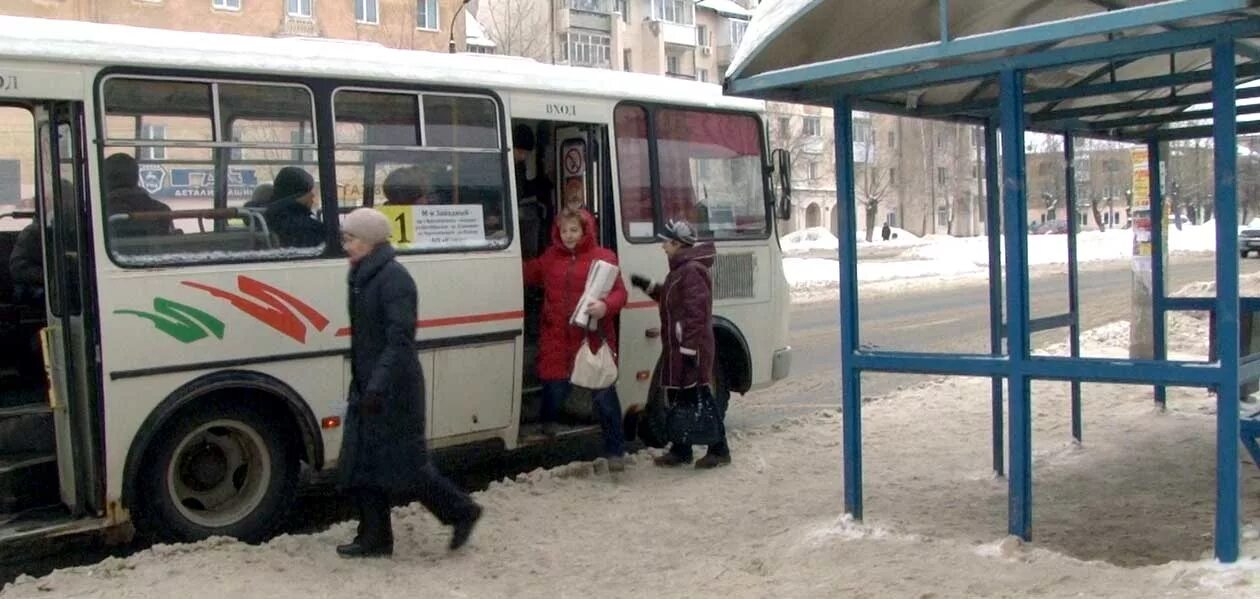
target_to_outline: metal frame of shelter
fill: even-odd
[[[866,371],[971,376],[992,378],[994,470],[1003,473],[1003,379],[1009,400],[1008,532],[1029,541],[1032,531],[1032,419],[1030,382],[1036,379],[1072,382],[1072,435],[1081,439],[1080,382],[1153,384],[1157,402],[1163,403],[1165,386],[1210,387],[1217,392],[1215,555],[1223,562],[1236,561],[1240,550],[1240,384],[1260,379],[1260,354],[1240,357],[1239,307],[1260,311],[1260,298],[1239,299],[1238,217],[1236,195],[1237,135],[1260,132],[1260,121],[1238,123],[1238,113],[1257,109],[1237,106],[1237,98],[1260,96],[1260,89],[1236,85],[1260,77],[1260,53],[1248,38],[1260,37],[1260,18],[1248,0],[1173,0],[1113,10],[953,39],[948,35],[949,1],[938,0],[940,41],[745,75],[738,68],[726,82],[727,94],[828,104],[834,106],[840,250],[840,301],[845,510],[858,520],[863,514],[861,374]],[[984,127],[986,197],[999,201],[987,201],[986,227],[989,241],[991,346],[989,354],[940,354],[859,349],[853,110],[960,121]],[[1075,136],[1109,138],[1148,146],[1151,215],[1164,215],[1164,194],[1161,188],[1161,141],[1208,137],[1214,140],[1217,293],[1215,298],[1165,298],[1162,218],[1151,218],[1154,360],[1127,360],[1080,357],[1076,249],[1076,207],[1073,144]],[[1042,319],[1030,318],[1027,234],[1001,236],[1000,220],[1008,231],[1027,232],[1025,130],[1063,135],[1068,176],[1069,314]],[[1211,311],[1217,320],[1216,360],[1209,362],[1167,360],[1164,314],[1177,310]],[[997,98],[979,99],[975,92],[960,104],[917,106],[887,101],[891,94],[997,78]],[[1024,92],[1025,77],[1040,70],[1110,64],[1111,77]],[[1070,357],[1032,356],[1030,333],[1067,325],[1071,330]],[[1154,56],[1169,56],[1169,70],[1158,76],[1117,80],[1115,66]],[[1208,50],[1211,61],[1192,70],[1177,71],[1175,54]],[[1168,89],[1147,100],[1106,101],[1107,93]],[[1088,97],[1105,97],[1089,107],[1059,108],[1057,102]],[[1179,94],[1177,90],[1188,83],[1211,84],[1210,92]],[[1002,293],[1001,249],[1005,252],[1006,297]],[[1210,120],[1210,125],[1169,126],[1197,119]],[[1027,103],[1048,103],[1029,115]],[[1124,117],[1148,109],[1169,111]],[[1210,101],[1210,110],[1192,108]]]

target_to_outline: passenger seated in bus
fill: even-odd
[[[273,191],[273,185],[270,183],[261,183],[252,190],[251,198],[243,206],[243,208],[264,210],[269,206],[274,198]]]
[[[138,213],[168,213],[172,211],[166,204],[154,199],[140,185],[139,165],[133,156],[122,153],[116,153],[105,159],[103,166],[103,174],[106,191],[106,209],[108,215],[128,215]],[[162,218],[154,220],[148,219],[112,221],[110,228],[112,235],[126,237],[170,234],[174,232],[172,219]]]
[[[438,203],[435,198],[429,197],[430,188],[428,178],[419,166],[405,166],[394,170],[386,178],[382,186],[386,200],[383,205],[422,205]]]
[[[38,222],[37,220],[24,227],[16,238],[14,247],[10,255],[8,267],[14,286],[13,300],[15,304],[23,304],[38,305],[43,303],[44,287],[43,255]]]
[[[280,245],[290,247],[313,247],[325,243],[326,231],[324,224],[315,218],[312,212],[315,206],[314,180],[308,172],[299,167],[289,166],[281,169],[277,174],[273,183],[273,200],[266,210],[264,217],[269,230],[278,237]]]

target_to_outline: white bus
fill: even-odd
[[[522,290],[522,263],[550,243],[545,224],[563,197],[582,202],[598,217],[601,243],[617,252],[624,270],[662,278],[668,266],[654,236],[667,219],[688,218],[719,248],[714,276],[719,393],[745,393],[788,375],[787,296],[774,219],[787,205],[785,154],[771,160],[759,103],[723,97],[718,86],[612,71],[551,66],[514,58],[398,51],[356,42],[201,34],[74,22],[0,17],[0,257],[8,263],[22,228],[42,241],[43,287],[0,276],[0,512],[0,542],[134,523],[138,530],[176,541],[223,534],[253,541],[268,537],[292,503],[301,473],[335,469],[349,378],[345,259],[338,244],[338,216],[360,206],[379,207],[397,224],[392,240],[421,289],[417,350],[426,376],[427,434],[435,448],[488,443],[510,450],[536,441],[537,382],[533,374],[538,296]],[[622,405],[630,414],[648,400],[660,351],[657,308],[634,289],[619,319]],[[271,230],[250,197],[286,165],[306,169],[317,182],[313,243]],[[535,140],[532,151],[513,151],[513,131],[525,128]],[[589,430],[590,422],[575,408],[571,430]],[[410,184],[389,183],[397,170]]]

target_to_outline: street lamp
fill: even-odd
[[[461,3],[453,15],[449,31],[448,48],[448,53],[453,54],[457,53],[456,44],[454,37],[455,30],[454,29],[457,18],[471,0],[461,0]]]

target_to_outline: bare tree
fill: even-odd
[[[870,243],[873,239],[873,233],[881,202],[892,187],[889,173],[890,163],[889,152],[876,152],[876,137],[870,129],[871,133],[865,140],[860,140],[863,158],[861,171],[858,178],[856,191],[865,210],[865,240]]]
[[[483,25],[489,38],[495,42],[498,52],[506,55],[526,57],[542,61],[550,60],[549,54],[551,46],[549,9],[551,5],[550,0],[482,0],[477,18]]]

